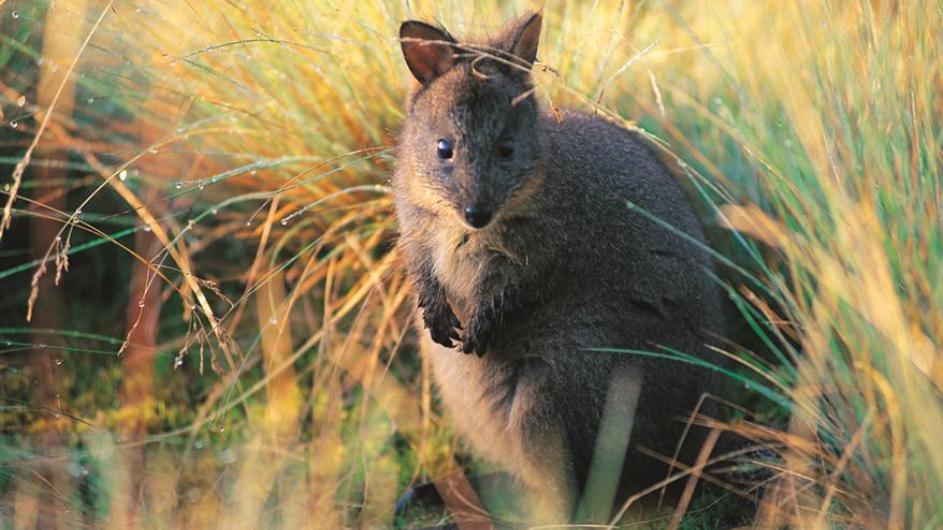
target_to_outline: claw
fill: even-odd
[[[462,338],[462,344],[460,349],[464,354],[468,354],[472,352],[475,347],[474,341],[468,338]]]
[[[468,327],[468,330],[462,335],[460,351],[466,354],[474,353],[479,357],[483,357],[487,349],[489,339],[486,327],[482,326],[481,320],[473,320]]]
[[[430,298],[426,298],[420,301],[426,304],[423,308],[423,320],[426,327],[429,330],[430,336],[434,342],[450,348],[454,347],[454,341],[460,340],[460,335],[456,329],[458,321],[447,302],[442,298],[438,299]]]

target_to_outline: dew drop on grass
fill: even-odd
[[[61,366],[63,364],[63,360],[61,359],[56,359],[55,362],[56,365]]]
[[[12,18],[14,19],[18,19],[20,16],[19,12],[17,11],[12,11]]]
[[[95,102],[95,98],[94,97],[90,97],[87,99],[87,103],[89,104],[93,104]]]
[[[281,219],[280,223],[282,226],[286,226],[289,224],[289,220],[288,217],[284,217],[286,218]]]
[[[18,126],[18,122],[16,121],[12,121],[10,124],[11,128],[16,129]]]
[[[128,171],[125,169],[120,172],[118,176],[119,178],[122,182],[127,180],[128,176]]]
[[[174,186],[174,188],[179,190],[182,189],[183,185],[183,182],[178,180],[179,181],[175,181]]]
[[[26,103],[26,97],[25,95],[21,95],[18,99],[16,103],[17,107],[24,107]]]
[[[138,304],[137,304],[139,308],[143,308],[145,307],[145,303],[144,299],[140,299],[142,300],[139,300]]]
[[[211,210],[211,214],[214,216],[216,216],[218,213],[218,208],[214,208]]]
[[[173,366],[174,369],[176,369],[183,365],[183,357],[181,356],[177,356],[174,361]]]
[[[151,230],[152,230],[150,225],[144,225],[143,228],[144,231],[147,232],[151,232]]]

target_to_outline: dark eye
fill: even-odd
[[[444,139],[438,139],[436,146],[436,150],[437,156],[441,159],[451,159],[453,156],[453,147],[451,141]]]
[[[498,153],[500,157],[506,158],[510,158],[514,153],[514,149],[512,145],[508,142],[502,142],[498,147]]]

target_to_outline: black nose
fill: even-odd
[[[477,229],[483,228],[489,223],[492,218],[492,211],[486,207],[475,205],[470,205],[465,208],[464,213],[465,218],[469,225]]]

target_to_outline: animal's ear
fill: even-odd
[[[505,49],[510,53],[526,62],[527,67],[531,67],[536,59],[537,54],[542,23],[542,11],[538,11],[523,16],[510,26],[504,35]]]
[[[455,40],[446,32],[423,22],[410,20],[402,23],[399,34],[403,55],[410,70],[416,79],[423,84],[427,84],[447,71],[453,66]]]

